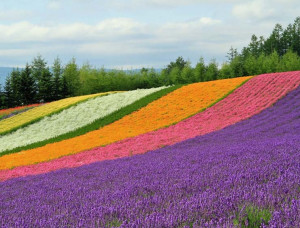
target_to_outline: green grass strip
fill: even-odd
[[[13,132],[14,132],[19,129],[24,128],[29,125],[37,122],[46,117],[51,117],[51,116],[59,113],[63,111],[64,110],[76,105],[80,104],[81,102],[85,102],[90,99],[93,99],[97,97],[110,95],[111,94],[116,92],[110,92],[112,93],[100,94],[98,96],[90,97],[86,99],[78,101],[74,103],[62,108],[50,113],[50,114],[45,115],[40,117],[37,117],[36,119],[29,121],[28,122],[23,124],[4,132],[0,133],[0,137],[4,135],[9,134]],[[119,92],[121,92],[120,90]],[[38,107],[40,107],[39,105]],[[26,111],[28,111],[27,109]]]
[[[25,150],[33,149],[35,148],[44,146],[44,145],[57,142],[82,135],[91,131],[97,130],[102,127],[106,125],[110,124],[135,111],[144,107],[150,103],[178,89],[184,85],[175,85],[177,86],[172,86],[161,90],[146,96],[135,102],[110,114],[91,123],[85,126],[75,130],[71,132],[66,133],[57,137],[49,139],[28,145],[12,149],[12,150],[3,151],[0,155],[0,157],[4,155],[15,153]]]

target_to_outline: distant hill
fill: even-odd
[[[10,67],[0,67],[0,83],[3,87],[4,86],[6,77],[11,73],[14,68]]]

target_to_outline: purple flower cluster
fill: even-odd
[[[251,118],[216,132],[191,139],[141,155],[110,161],[99,162],[77,168],[61,170],[45,174],[14,179],[0,183],[0,227],[225,227],[242,226],[251,223],[250,208],[271,215],[268,221],[263,218],[257,222],[264,227],[300,227],[300,87],[269,108]]]

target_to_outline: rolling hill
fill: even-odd
[[[105,227],[230,227],[238,226],[265,227],[296,227],[300,225],[300,203],[299,199],[300,161],[300,71],[264,74],[252,77],[245,77],[206,82],[141,91],[132,91],[135,96],[126,96],[127,92],[99,95],[59,109],[59,103],[49,104],[53,111],[45,113],[37,110],[49,110],[46,105],[34,108],[0,122],[0,126],[11,118],[20,119],[19,128],[0,136],[0,147],[4,148],[0,154],[0,201],[0,221],[7,226],[26,226],[57,227],[64,226]],[[59,120],[65,118],[66,126],[73,126],[61,136],[54,134],[50,136],[50,132],[62,132],[58,126],[65,126]],[[45,140],[35,132],[49,132],[50,139]],[[110,107],[108,103],[117,105],[106,115],[101,114]],[[26,137],[40,140],[27,143],[19,137]],[[94,114],[80,119],[85,110]],[[60,111],[55,114],[55,106]],[[80,130],[76,130],[76,120]],[[29,113],[43,113],[38,115]]]

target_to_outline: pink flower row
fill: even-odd
[[[265,74],[254,77],[227,97],[208,109],[174,125],[141,135],[123,140],[106,146],[93,149],[47,162],[41,163],[34,165],[20,167],[10,170],[6,170],[0,171],[0,180],[5,180],[17,177],[40,174],[64,168],[71,168],[95,162],[129,156],[139,154],[165,146],[174,144],[181,141],[218,130],[248,118],[260,112],[274,103],[289,92],[298,87],[300,83],[300,71],[290,72]]]

